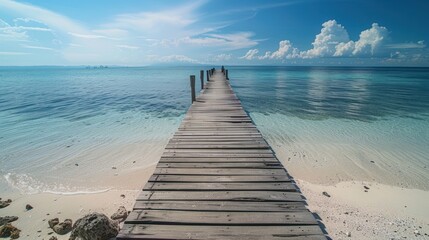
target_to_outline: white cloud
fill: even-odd
[[[241,59],[252,60],[258,58],[257,53],[258,55],[259,51],[258,49],[250,49],[252,50],[248,50],[248,51],[244,56],[240,57]]]
[[[258,59],[279,59],[290,58],[294,58],[298,51],[298,49],[294,48],[293,49],[292,43],[288,40],[284,40],[279,42],[279,49],[274,52],[267,51],[264,56],[259,56]]]
[[[26,45],[22,45],[22,47],[30,49],[34,49],[43,50],[55,51],[55,49],[47,47],[38,46]]]
[[[348,42],[349,40],[349,36],[346,30],[342,25],[337,23],[336,20],[330,20],[322,24],[322,28],[320,33],[316,37],[313,43],[312,42],[313,48],[302,52],[301,55],[304,58],[313,58],[318,57],[333,56],[336,51],[336,46],[341,43]]]
[[[162,63],[170,63],[174,62],[189,63],[197,63],[200,61],[191,58],[187,56],[183,55],[171,55],[167,56],[163,56],[161,57],[157,56],[153,56],[151,57],[152,59]]]
[[[347,30],[340,24],[334,20],[330,20],[322,24],[322,28],[319,34],[317,34],[312,44],[314,48],[304,51],[300,51],[296,48],[293,47],[292,43],[288,40],[279,41],[279,49],[273,52],[267,51],[264,55],[258,56],[259,50],[257,49],[252,49],[247,52],[245,56],[240,58],[250,60],[256,59],[263,60],[273,59],[280,60],[298,58],[304,59],[330,57],[365,57],[374,56],[385,57],[389,55],[385,50],[390,48],[395,49],[418,49],[425,48],[426,46],[423,41],[411,43],[387,44],[389,36],[389,32],[387,28],[375,23],[373,23],[370,29],[367,29],[361,32],[357,41],[350,40]],[[393,56],[398,56],[397,51]]]
[[[250,39],[254,33],[246,32],[237,32],[239,33],[225,34],[208,34],[201,36],[187,36],[182,38],[174,39],[156,39],[146,38],[145,41],[150,42],[152,46],[174,47],[183,46],[194,47],[192,48],[201,47],[208,47],[215,48],[225,50],[232,50],[245,48],[252,47],[258,44],[258,41]]]
[[[48,10],[28,4],[25,4],[14,1],[8,0],[0,0],[0,4],[4,9],[8,9],[13,12],[24,15],[26,18],[17,18],[27,22],[31,20],[39,22],[62,31],[66,29],[66,32],[85,32],[85,28],[84,28],[70,19],[66,17]]]
[[[372,56],[376,51],[379,46],[386,40],[388,35],[388,31],[386,27],[380,26],[376,23],[373,23],[371,28],[363,31],[361,33],[359,39],[355,44],[355,48],[353,52],[353,55],[364,54],[371,53]]]
[[[125,49],[135,50],[141,48],[137,46],[126,45],[124,44],[122,45],[116,45],[117,47]]]
[[[69,32],[70,35],[74,37],[86,39],[103,39],[116,40],[120,40],[120,39],[108,37],[107,36],[91,34],[81,34],[77,33]]]
[[[0,55],[7,55],[11,56],[16,55],[28,55],[31,53],[21,52],[0,52]]]
[[[407,43],[401,43],[391,44],[387,44],[386,47],[392,49],[419,49],[427,47],[423,40],[421,41],[419,41],[416,43],[411,42]]]
[[[342,42],[335,46],[335,52],[333,56],[339,57],[340,56],[347,56],[352,55],[355,48],[355,42],[351,41],[350,41],[346,43]]]
[[[0,19],[0,41],[28,41],[28,36],[25,32],[20,29],[15,28],[6,22],[4,20]]]
[[[222,53],[224,54],[219,54],[214,56],[209,60],[211,60],[215,62],[221,62],[228,61],[232,59],[232,54],[226,54]]]

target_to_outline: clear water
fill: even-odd
[[[118,164],[124,169],[137,168],[130,162],[137,161],[142,168],[157,161],[159,159],[141,160],[158,146],[162,148],[177,128],[190,103],[189,74],[198,75],[201,67],[158,67],[87,69],[79,67],[1,67],[0,72],[0,178],[0,190],[17,189],[24,193],[51,192],[99,191],[100,187],[91,179],[95,172],[102,174]],[[336,158],[330,162],[342,164],[346,161],[363,161],[375,159],[384,164],[406,162],[411,174],[395,173],[412,187],[425,188],[424,181],[428,180],[429,147],[429,68],[330,68],[296,67],[230,67],[229,71],[232,85],[244,106],[267,139],[278,152],[304,149],[315,158]],[[349,147],[337,148],[338,142],[347,143]],[[392,172],[387,166],[380,165],[381,171]],[[320,142],[326,143],[322,148]]]

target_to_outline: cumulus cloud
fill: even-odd
[[[280,60],[298,58],[305,59],[329,57],[351,57],[358,56],[360,57],[375,56],[380,53],[387,55],[389,54],[382,52],[389,48],[395,48],[399,49],[412,48],[422,48],[426,47],[423,41],[416,43],[394,44],[387,45],[387,41],[389,37],[389,32],[387,28],[379,25],[378,23],[373,23],[371,27],[361,32],[357,41],[350,40],[349,35],[345,27],[340,24],[335,20],[330,20],[323,23],[320,33],[316,35],[312,45],[314,47],[308,50],[301,51],[293,47],[292,43],[288,40],[283,40],[279,42],[279,49],[273,52],[268,51],[263,55],[258,56],[259,50],[257,49],[252,49],[247,52],[245,56],[240,58],[250,60],[257,59],[261,60],[270,59],[275,59]]]
[[[309,58],[330,56],[334,55],[336,50],[336,46],[341,43],[347,42],[349,41],[349,37],[348,33],[344,27],[336,22],[336,20],[330,20],[322,24],[322,28],[320,33],[316,36],[314,42],[312,43],[313,47],[312,49],[302,52],[301,55],[304,58]]]
[[[356,42],[354,52],[353,50],[353,55],[363,54],[367,53],[371,53],[371,55],[373,55],[379,46],[386,40],[388,35],[388,31],[386,27],[380,26],[376,23],[373,23],[371,28],[361,32],[359,40]]]
[[[258,59],[276,59],[293,58],[300,54],[298,49],[293,47],[291,42],[288,40],[284,40],[279,42],[279,49],[273,52],[267,51],[264,56],[259,56]]]

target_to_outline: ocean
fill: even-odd
[[[28,194],[45,192],[67,194],[104,191],[108,189],[105,179],[153,165],[159,160],[150,157],[161,151],[176,130],[190,105],[189,74],[197,75],[197,90],[199,86],[199,70],[209,68],[210,67],[121,67],[99,68],[73,67],[0,67],[0,192],[17,191]],[[228,67],[231,85],[248,113],[289,171],[302,179],[326,184],[352,180],[373,181],[399,186],[429,190],[429,68],[365,68],[343,67],[286,67],[239,66]]]

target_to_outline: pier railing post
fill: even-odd
[[[209,70],[206,70],[207,80],[208,81],[210,81],[209,74]]]
[[[204,89],[204,71],[202,70],[200,70],[200,75],[201,85],[201,89]]]
[[[228,74],[228,70],[226,68],[225,72],[225,76],[228,81],[229,79]]]
[[[195,75],[191,75],[190,78],[191,94],[192,99],[192,103],[196,100],[195,91]]]

